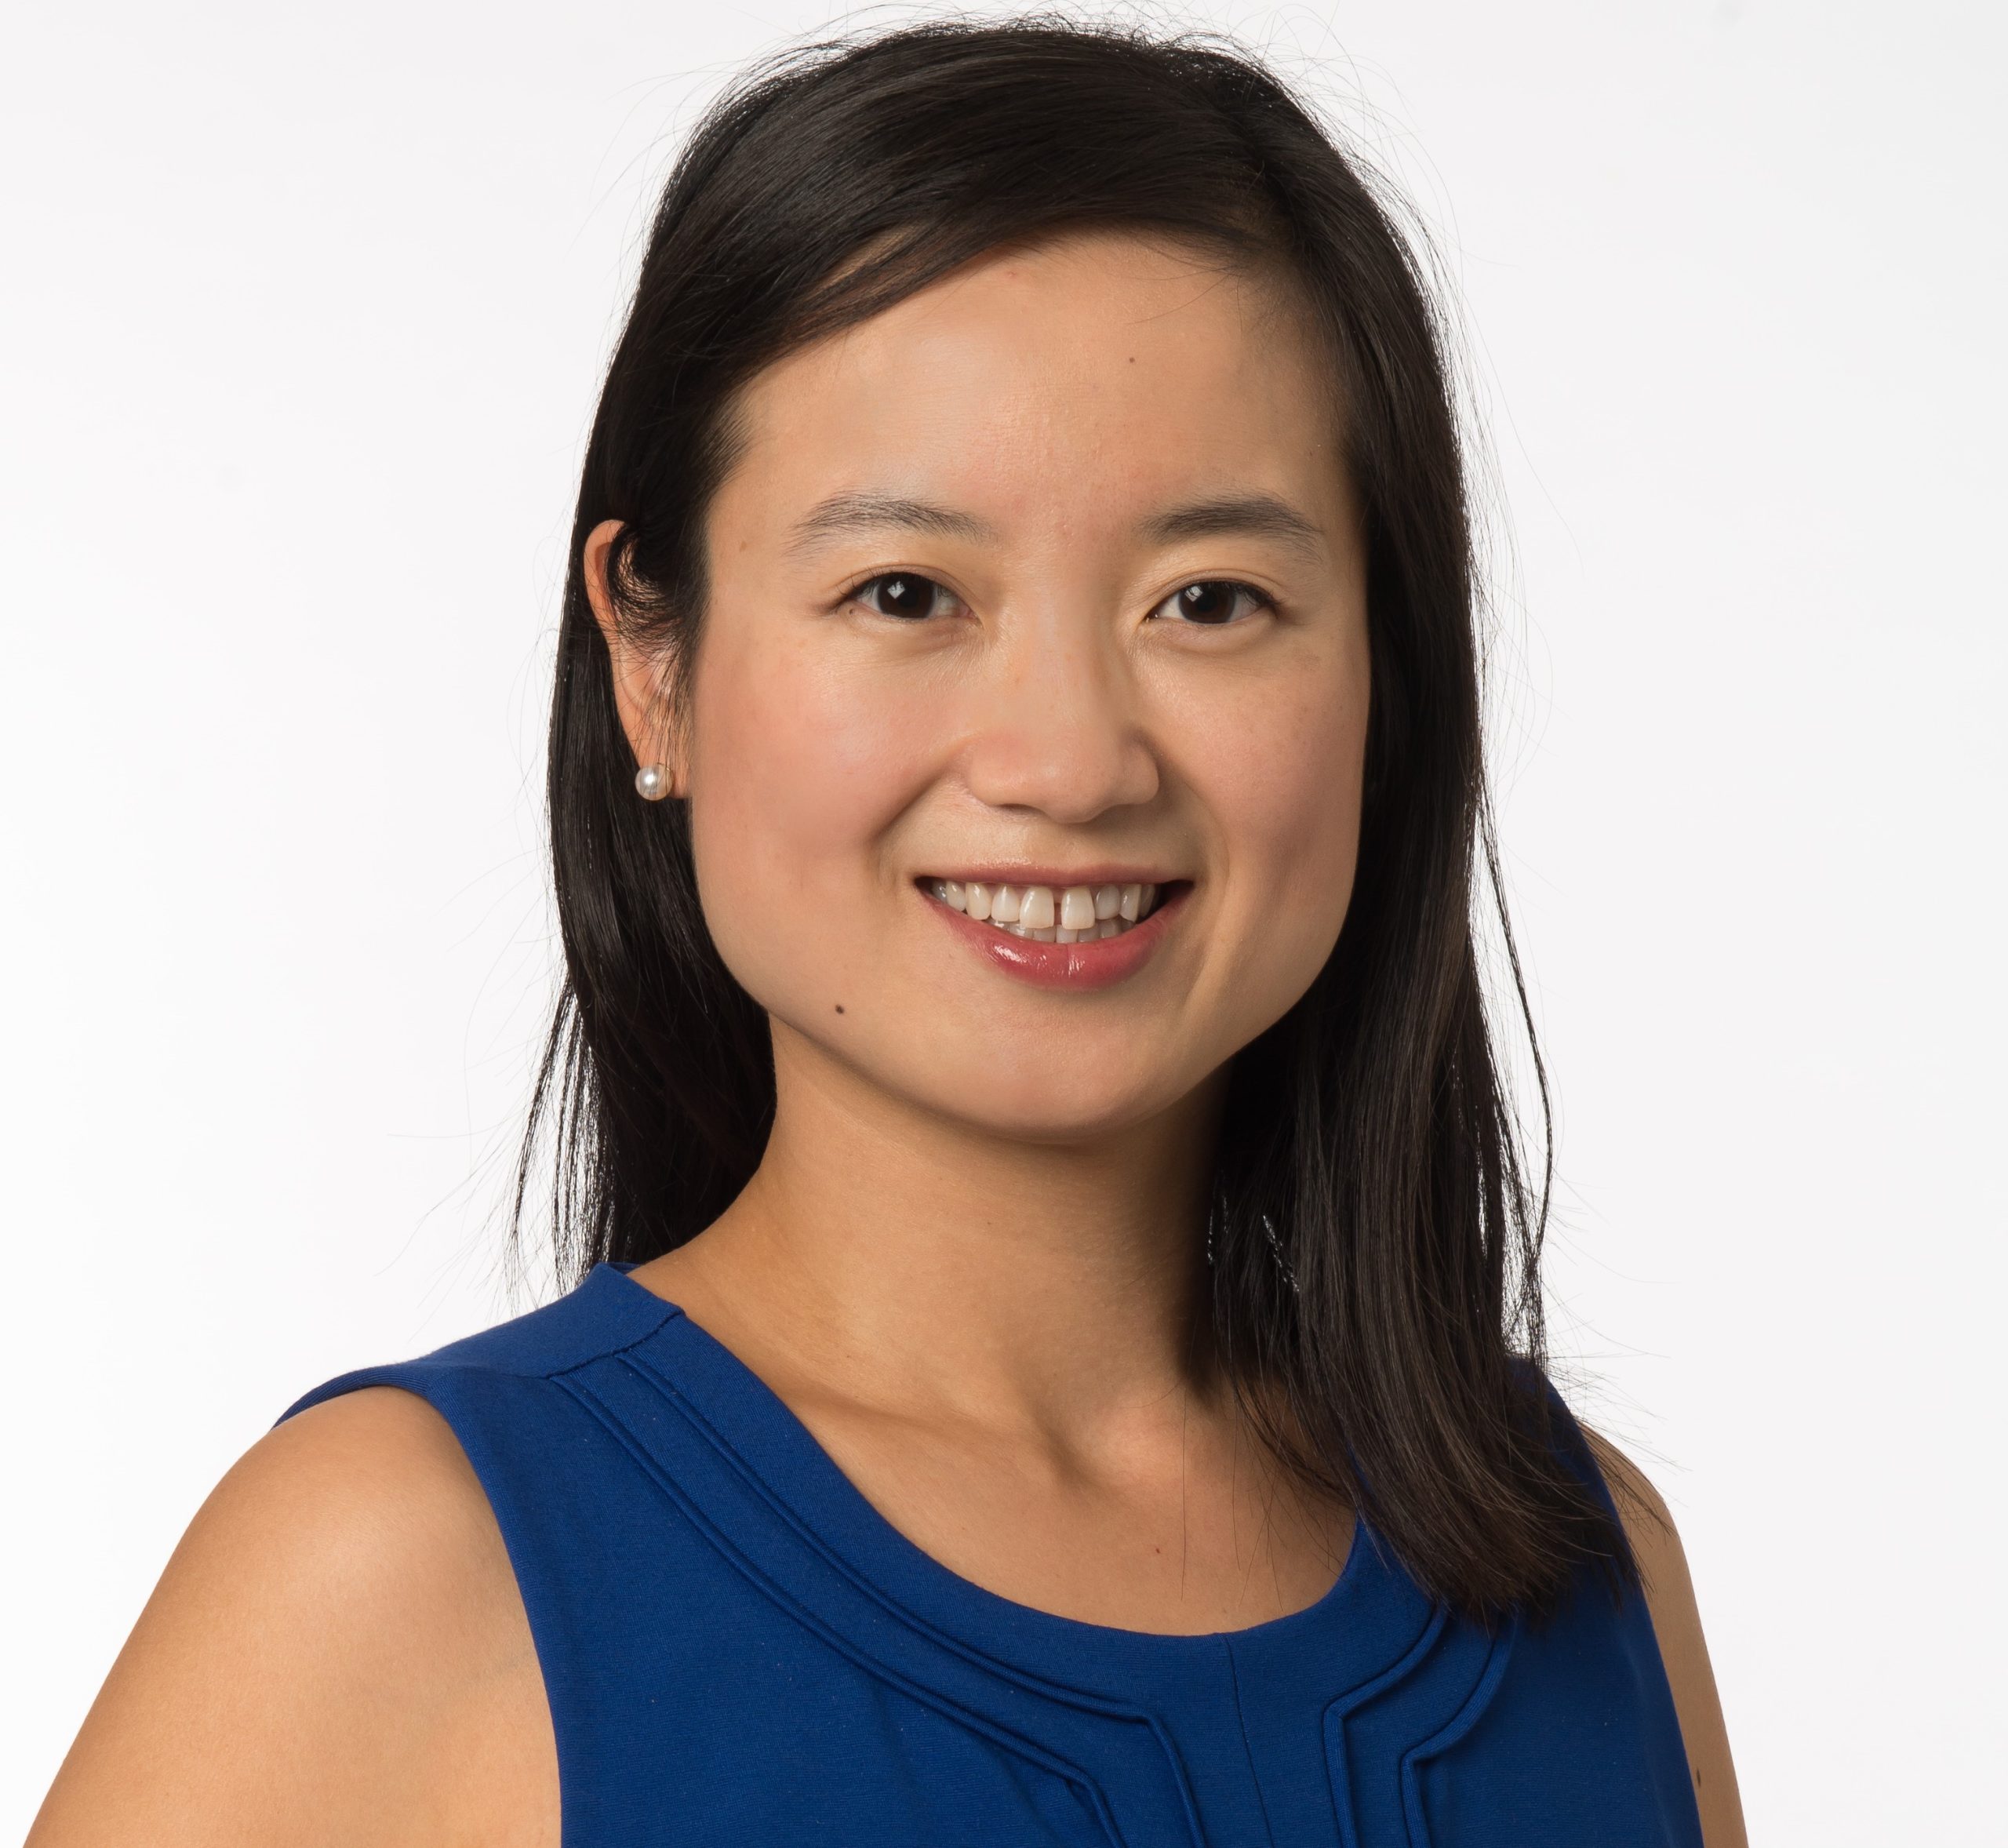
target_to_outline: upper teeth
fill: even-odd
[[[949,907],[1017,936],[1046,941],[1069,942],[1119,935],[1150,912],[1160,889],[1153,883],[1071,886],[1057,889],[1046,886],[1017,886],[933,879],[927,883],[933,896]]]

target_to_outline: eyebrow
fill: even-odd
[[[816,505],[795,527],[790,541],[791,550],[809,550],[826,540],[858,536],[889,529],[922,533],[935,537],[979,541],[996,537],[995,529],[973,515],[905,497],[860,493],[837,493]]]
[[[806,551],[829,540],[861,536],[892,529],[977,542],[995,540],[997,529],[973,514],[904,497],[844,492],[824,500],[795,525],[789,549]],[[1161,512],[1141,523],[1143,535],[1158,542],[1242,534],[1278,540],[1304,553],[1318,553],[1323,540],[1322,529],[1282,500],[1264,492],[1198,501]]]
[[[1264,492],[1201,501],[1167,511],[1144,522],[1146,536],[1160,541],[1238,535],[1274,538],[1307,554],[1316,555],[1325,537],[1320,527],[1282,499]]]

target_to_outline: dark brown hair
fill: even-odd
[[[768,1022],[718,958],[699,904],[683,805],[641,802],[580,562],[586,537],[603,520],[623,522],[609,573],[636,639],[686,660],[704,617],[705,510],[729,461],[733,398],[754,373],[808,339],[862,319],[1002,243],[1098,227],[1167,236],[1288,275],[1326,340],[1343,407],[1344,455],[1366,521],[1373,704],[1355,896],[1336,949],[1300,1001],[1234,1059],[1211,1210],[1214,1332],[1232,1377],[1281,1383],[1293,1434],[1257,1420],[1286,1463],[1350,1500],[1426,1591],[1470,1614],[1550,1608],[1578,1569],[1632,1583],[1632,1558],[1545,1384],[1537,1265],[1547,1183],[1530,1180],[1500,1074],[1474,947],[1474,911],[1498,892],[1481,749],[1472,543],[1464,460],[1439,320],[1414,253],[1355,166],[1277,76],[1231,46],[1034,21],[1007,27],[931,26],[792,52],[742,81],[700,124],[668,181],[591,435],[573,534],[549,743],[549,819],[567,979],[551,1031],[518,1178],[517,1230],[544,1136],[555,1141],[559,1265],[569,1281],[602,1257],[642,1261],[686,1242],[720,1215],[755,1170],[775,1108]]]

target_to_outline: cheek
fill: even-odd
[[[1272,682],[1239,722],[1218,733],[1205,774],[1220,825],[1234,905],[1242,911],[1255,959],[1268,965],[1284,986],[1307,984],[1336,942],[1348,907],[1357,860],[1368,705],[1364,671],[1346,668]]]
[[[784,637],[736,635],[731,612],[720,610],[702,646],[693,696],[691,815],[694,855],[706,917],[722,957],[748,990],[769,1006],[782,1002],[782,991],[813,970],[825,982],[843,977],[846,929],[866,933],[873,845],[925,785],[925,733],[883,695]]]

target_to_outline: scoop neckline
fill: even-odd
[[[1384,1628],[1370,1618],[1377,1589],[1396,1585],[1426,1617],[1426,1604],[1358,1510],[1346,1557],[1330,1587],[1309,1605],[1244,1628],[1194,1632],[1159,1632],[1096,1623],[1018,1601],[956,1572],[897,1526],[847,1475],[805,1423],[750,1366],[675,1302],[628,1276],[633,1261],[599,1260],[580,1284],[581,1292],[602,1291],[646,1298],[682,1336],[696,1367],[679,1370],[673,1382],[726,1436],[762,1487],[865,1579],[918,1613],[1024,1657],[1060,1657],[1075,1664],[1093,1659],[1127,1668],[1155,1661],[1173,1668],[1228,1650],[1239,1657],[1260,1657],[1278,1669],[1307,1653],[1330,1666],[1330,1652]]]

